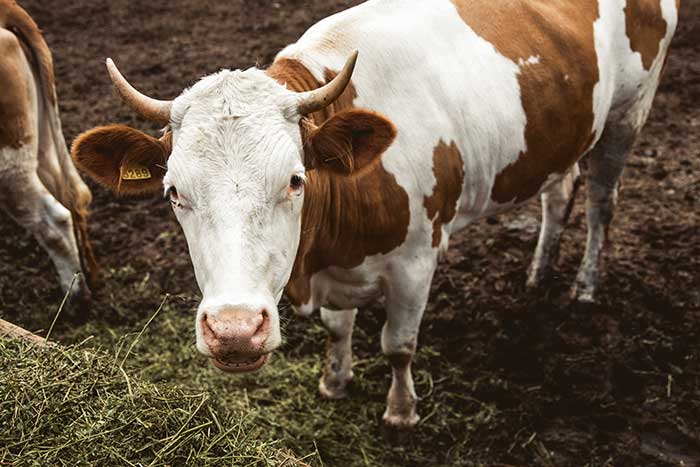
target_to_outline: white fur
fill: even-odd
[[[288,195],[289,180],[293,174],[304,175],[298,120],[285,119],[284,110],[295,96],[267,77],[262,71],[252,69],[245,71],[222,71],[203,79],[176,99],[173,106],[172,121],[174,144],[164,183],[165,187],[176,186],[182,207],[173,208],[187,238],[198,284],[204,297],[199,309],[200,316],[205,312],[212,316],[225,307],[243,306],[254,309],[266,308],[269,313],[271,333],[263,350],[272,350],[282,342],[276,306],[290,274],[299,241],[303,193]],[[202,329],[197,325],[197,345],[202,353],[209,355],[209,350],[202,340]]]

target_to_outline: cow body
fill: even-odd
[[[382,181],[366,183],[368,187],[395,184],[407,194],[405,204],[389,201],[390,232],[399,239],[394,247],[365,257],[363,247],[348,252],[352,242],[341,242],[324,252],[326,268],[294,271],[287,292],[298,311],[305,314],[324,306],[322,317],[332,333],[340,337],[330,343],[328,363],[319,390],[328,397],[341,397],[351,376],[350,339],[355,310],[385,294],[388,318],[381,344],[387,355],[412,355],[417,333],[440,251],[446,249],[450,234],[474,220],[506,211],[543,193],[543,223],[536,254],[530,269],[528,285],[538,287],[551,266],[578,181],[577,161],[596,147],[592,170],[603,174],[589,183],[589,243],[573,294],[581,301],[593,301],[597,282],[599,258],[624,158],[647,118],[678,17],[674,1],[640,2],[627,8],[622,1],[583,1],[558,3],[529,1],[510,2],[507,8],[497,2],[459,0],[427,2],[372,1],[317,23],[297,42],[278,54],[276,65],[294,59],[321,83],[326,81],[327,70],[338,69],[351,50],[362,50],[362,66],[353,75],[353,106],[379,111],[397,125],[398,137],[384,154],[374,176]],[[400,363],[394,366],[394,378],[385,420],[401,427],[417,421],[410,371]],[[301,255],[307,250],[314,254],[331,225],[323,217],[303,225],[302,231],[317,234],[302,238]],[[388,203],[368,197],[359,211],[368,215]],[[358,265],[350,270],[336,264],[338,255],[354,256]],[[344,225],[351,237],[357,233],[349,219]],[[630,37],[645,37],[646,47],[638,46]],[[365,172],[360,179],[373,177]]]
[[[450,233],[477,219],[506,211],[568,181],[576,162],[596,145],[608,125],[626,127],[638,133],[650,109],[666,51],[676,25],[676,8],[673,1],[656,2],[662,27],[652,57],[633,51],[626,33],[625,3],[621,1],[577,1],[554,7],[548,2],[521,1],[505,6],[486,1],[432,2],[371,1],[315,24],[301,39],[278,54],[277,61],[297,60],[321,83],[326,81],[326,70],[338,70],[351,50],[362,50],[361,65],[353,75],[354,106],[371,109],[387,116],[398,128],[397,139],[380,160],[390,184],[392,178],[408,195],[410,216],[404,216],[395,206],[393,231],[404,240],[395,248],[367,258],[351,271],[328,268],[311,275],[312,292],[293,301],[305,313],[330,303],[342,308],[359,307],[379,295],[386,270],[409,271],[423,277],[418,282],[429,282],[437,249],[445,249]],[[428,209],[426,200],[441,190],[451,216]],[[455,181],[448,179],[457,171],[460,195],[454,196]],[[371,197],[363,208],[365,213],[377,208]],[[505,51],[511,43],[520,44],[519,50]]]
[[[611,217],[624,160],[647,117],[676,24],[678,4],[671,0],[580,0],[565,2],[538,0],[489,1],[485,0],[373,0],[319,22],[279,54],[269,70],[219,73],[203,79],[170,104],[132,96],[134,108],[167,118],[172,128],[172,149],[164,182],[188,241],[203,299],[197,321],[198,349],[215,360],[234,359],[232,365],[216,364],[225,370],[257,368],[267,360],[248,360],[271,349],[261,342],[279,342],[275,304],[283,288],[297,311],[305,315],[317,309],[330,333],[328,360],[319,388],[324,397],[343,397],[351,371],[351,334],[357,309],[384,295],[388,317],[382,332],[382,348],[392,365],[393,377],[384,421],[392,427],[412,427],[418,420],[410,365],[434,270],[452,232],[477,219],[509,210],[541,194],[544,220],[527,284],[534,287],[542,281],[554,259],[578,181],[578,159],[590,153],[587,210],[589,229],[585,255],[573,293],[578,300],[594,300],[600,254]],[[86,170],[107,181],[127,159],[147,162],[171,149],[162,143],[147,154],[104,150],[105,141],[137,139],[133,131],[109,127],[86,133],[74,146],[74,156]],[[294,98],[331,86],[346,72],[353,49],[361,51],[358,66],[343,93],[310,112],[294,112]],[[286,199],[278,194],[285,185],[280,181],[301,164],[306,167],[303,196],[291,180]],[[344,164],[351,169],[355,158],[355,174],[343,177],[329,167]],[[117,160],[116,168],[108,174],[93,160]],[[117,84],[128,100],[131,86]],[[361,162],[378,153],[375,163]],[[296,194],[303,197],[303,207],[296,204]]]
[[[36,25],[27,14],[13,1],[1,0],[0,5],[0,108],[0,207],[21,225],[31,232],[50,256],[59,274],[62,289],[67,292],[72,285],[71,296],[85,300],[88,292],[84,276],[74,282],[74,274],[81,272],[94,274],[96,268],[87,236],[87,208],[91,199],[90,191],[80,178],[72,163],[62,134],[55,92],[51,54]]]

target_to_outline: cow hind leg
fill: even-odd
[[[52,196],[41,182],[34,171],[24,176],[15,174],[11,183],[5,182],[5,193],[1,193],[0,199],[4,200],[2,206],[15,221],[32,233],[38,242],[49,255],[59,275],[61,286],[65,294],[70,288],[70,299],[83,301],[87,299],[87,288],[82,275],[74,280],[74,274],[81,272],[80,260],[74,233],[71,213]]]
[[[588,230],[585,253],[580,266],[571,296],[580,303],[594,303],[601,273],[601,255],[607,241],[609,228],[617,202],[619,183],[627,156],[631,150],[638,132],[633,125],[621,123],[619,124],[608,124],[600,140],[590,154],[587,181],[586,213]]]
[[[541,195],[542,213],[542,223],[537,245],[533,259],[528,271],[527,284],[528,288],[537,288],[549,277],[554,263],[558,260],[560,239],[572,210],[580,182],[580,172],[577,163],[564,178]]]
[[[346,386],[353,379],[352,364],[352,333],[357,309],[335,311],[321,308],[321,319],[329,334],[327,342],[327,358],[323,375],[319,383],[319,392],[324,398],[333,399],[340,399],[347,396]]]

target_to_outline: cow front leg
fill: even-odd
[[[537,245],[533,259],[528,271],[527,284],[528,288],[538,288],[544,280],[548,278],[554,264],[558,258],[561,235],[565,228],[573,207],[580,182],[580,171],[577,163],[563,179],[541,195],[542,213],[542,223]]]
[[[404,430],[412,428],[418,423],[417,404],[418,399],[414,386],[411,369],[412,359],[416,349],[420,324],[427,301],[432,274],[432,270],[429,277],[418,282],[410,281],[397,281],[405,291],[387,295],[387,319],[382,330],[381,343],[383,352],[386,356],[392,368],[392,382],[387,398],[387,405],[383,418],[384,425],[391,430]]]
[[[335,311],[321,308],[321,319],[329,334],[327,341],[327,357],[324,372],[319,383],[319,391],[322,396],[329,399],[341,399],[347,396],[347,384],[353,379],[352,364],[352,333],[357,309]]]

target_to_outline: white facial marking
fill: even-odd
[[[262,350],[270,351],[281,343],[277,305],[291,272],[299,242],[305,177],[298,120],[290,120],[285,116],[293,95],[258,69],[244,71],[222,71],[204,78],[174,101],[172,118],[173,146],[164,185],[178,220],[186,236],[198,284],[203,295],[198,314],[197,339],[199,350],[209,355],[209,348],[204,344],[201,320],[206,316],[215,321],[231,309],[247,309],[252,314],[264,309],[269,319],[269,336]]]

